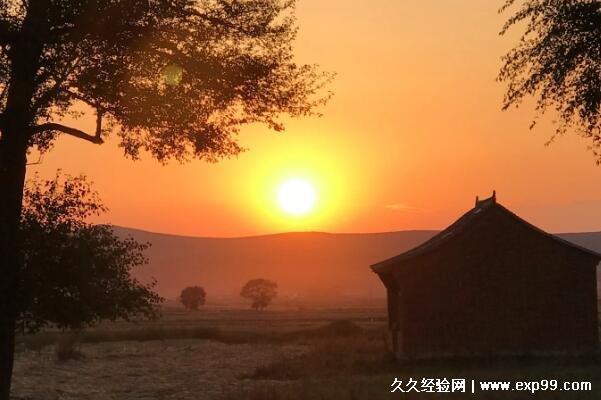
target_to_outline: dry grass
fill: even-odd
[[[62,362],[73,360],[77,360],[81,359],[85,356],[81,351],[80,345],[78,339],[75,335],[64,335],[56,342],[55,347],[55,357],[57,361]]]
[[[243,381],[238,378],[261,365],[270,363],[286,354],[298,354],[306,350],[304,346],[257,344],[226,344],[208,340],[188,339],[158,341],[90,343],[80,345],[86,357],[82,359],[56,363],[52,346],[37,352],[24,351],[18,354],[15,371],[13,395],[20,399],[43,400],[107,400],[111,399],[128,400],[171,399],[210,400],[219,399],[229,391],[237,391]]]
[[[336,379],[305,379],[298,381],[281,383],[277,382],[260,381],[253,384],[243,386],[237,391],[226,394],[221,400],[348,400],[368,400],[391,399],[397,398],[402,399],[411,399],[411,396],[399,396],[389,393],[387,389],[390,383],[384,379],[368,379],[360,377],[340,377]],[[429,395],[426,399],[436,399],[436,396]]]
[[[323,316],[356,316],[351,312],[318,312],[316,316],[306,311],[296,316],[291,312],[263,313],[240,311],[223,313],[225,319],[219,320],[215,312],[210,318],[192,319],[186,315],[182,320],[171,315],[158,323],[133,325],[124,323],[108,324],[96,329],[80,332],[77,336],[69,335],[69,340],[76,339],[85,357],[56,364],[53,344],[62,343],[64,334],[54,331],[47,331],[36,335],[21,337],[15,372],[14,395],[21,399],[44,400],[85,398],[94,400],[117,399],[219,399],[228,393],[238,393],[256,383],[245,378],[251,375],[261,366],[273,364],[286,357],[297,358],[315,343],[337,337],[350,338],[364,330],[358,324],[338,320],[328,325]],[[368,327],[374,322],[361,314],[358,323]]]
[[[97,343],[131,341],[150,341],[174,339],[210,339],[223,342],[230,342],[234,343],[247,340],[238,335],[234,332],[227,334],[216,328],[208,327],[185,327],[181,328],[177,327],[159,326],[147,326],[145,327],[115,330],[105,329],[96,329],[80,332],[76,334],[49,331],[20,337],[19,342],[22,348],[33,350],[40,350],[45,346],[60,342],[64,336],[76,336],[77,340],[82,343]]]
[[[361,311],[336,311],[255,313],[251,311],[212,312],[200,316],[170,315],[157,323],[132,325],[123,323],[110,324],[82,333],[77,337],[85,358],[57,364],[52,346],[62,335],[56,331],[21,339],[15,374],[15,394],[20,399],[34,400],[77,399],[104,400],[114,399],[249,400],[372,400],[396,398],[410,399],[556,399],[571,398],[589,400],[601,398],[601,361],[576,359],[505,359],[438,361],[402,364],[395,361],[389,355],[385,322]],[[594,392],[580,392],[567,397],[556,393],[536,394],[522,393],[478,395],[390,394],[390,385],[395,377],[400,379],[443,378],[457,378],[487,380],[533,380],[541,378],[593,382]]]
[[[329,337],[343,337],[355,335],[363,330],[360,326],[348,320],[340,319],[326,323],[298,321],[295,325],[286,320],[278,322],[270,319],[269,322],[262,320],[249,320],[244,326],[233,328],[227,325],[215,324],[215,321],[202,321],[194,323],[178,323],[174,320],[170,323],[148,324],[143,324],[136,326],[119,324],[115,326],[108,326],[82,331],[76,334],[77,341],[81,343],[97,343],[131,341],[147,341],[183,339],[207,339],[230,344],[291,342],[306,339],[311,339]],[[45,331],[38,334],[19,336],[17,350],[31,350],[38,351],[46,346],[54,344],[61,340],[65,333],[57,331]],[[74,333],[67,333],[69,337]]]
[[[354,330],[352,334],[345,330],[341,335],[336,329],[336,322],[314,331],[309,341],[303,341],[311,346],[311,351],[304,354],[300,357],[285,357],[273,363],[260,367],[249,377],[253,379],[263,379],[283,381],[317,377],[326,377],[365,374],[370,374],[375,371],[379,372],[388,371],[396,365],[389,353],[385,332],[381,331],[370,331]]]
[[[236,398],[270,400],[371,400],[397,398],[410,399],[517,399],[561,399],[568,398],[592,400],[601,398],[601,361],[600,357],[577,358],[549,358],[545,359],[529,357],[473,359],[435,360],[400,363],[391,357],[384,330],[354,330],[353,334],[342,336],[326,335],[310,341],[310,350],[294,356],[284,356],[279,360],[259,367],[249,377],[254,383],[245,385],[242,392],[224,399],[229,400]],[[456,393],[452,395],[427,393],[390,394],[390,386],[395,378],[406,381],[411,378],[419,381],[423,378],[473,379],[477,382],[501,380],[512,381],[535,381],[543,379],[556,379],[561,382],[574,381],[591,381],[593,386],[593,391],[572,393],[560,392],[539,392],[534,396],[528,392],[496,393]],[[324,331],[330,330],[325,326]]]

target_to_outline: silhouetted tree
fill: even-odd
[[[134,268],[147,263],[144,251],[149,245],[138,243],[130,237],[122,239],[115,235],[110,226],[89,224],[88,218],[99,214],[105,210],[98,197],[84,177],[63,177],[59,173],[54,179],[45,181],[32,180],[25,190],[20,232],[24,245],[24,257],[17,328],[24,333],[34,332],[49,324],[59,328],[78,329],[92,325],[102,320],[129,319],[135,316],[151,318],[157,315],[159,303],[163,300],[153,291],[154,283],[146,285],[140,283],[130,275]]]
[[[520,103],[525,96],[537,96],[537,113],[543,114],[550,106],[558,113],[560,121],[550,141],[572,126],[579,133],[592,141],[592,147],[598,164],[601,164],[601,123],[600,118],[601,108],[601,2],[596,0],[524,0],[514,15],[507,21],[500,34],[505,34],[510,28],[519,23],[525,23],[525,31],[522,35],[517,46],[504,56],[504,64],[499,75],[499,80],[507,82],[508,86],[504,101],[504,109]],[[507,0],[501,11],[505,10],[514,4],[516,0]],[[530,127],[535,126],[536,118]]]
[[[262,310],[268,306],[277,295],[277,285],[275,282],[265,279],[254,279],[249,281],[248,281],[241,291],[241,296],[252,301],[251,307],[257,310]]]
[[[203,287],[196,286],[187,287],[181,291],[179,300],[184,306],[188,310],[198,310],[200,306],[205,304],[206,297],[206,293]]]
[[[0,0],[0,261],[0,400],[8,400],[13,361],[21,262],[23,255],[17,241],[28,152],[33,148],[43,152],[49,150],[57,137],[63,133],[99,145],[110,131],[117,136],[126,156],[137,158],[144,149],[163,163],[171,159],[182,161],[194,157],[210,161],[237,154],[242,150],[234,138],[241,126],[250,123],[263,123],[276,130],[284,129],[278,116],[283,113],[294,116],[310,114],[330,96],[320,92],[330,76],[318,72],[314,66],[298,65],[293,61],[292,42],[296,33],[296,24],[292,11],[295,0]],[[66,116],[76,116],[94,114],[97,126],[92,134],[64,123]]]

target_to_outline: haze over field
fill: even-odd
[[[408,250],[433,236],[437,231],[404,231],[384,233],[350,234],[338,234],[315,232],[293,233],[235,238],[210,238],[169,235],[118,227],[117,231],[121,236],[130,234],[138,240],[151,242],[152,246],[147,252],[151,263],[135,272],[140,279],[145,280],[155,277],[158,281],[157,291],[166,298],[175,299],[183,287],[194,284],[205,286],[209,296],[209,301],[230,302],[240,302],[239,292],[243,284],[251,278],[263,277],[277,281],[280,288],[280,300],[293,305],[317,304],[326,305],[336,305],[352,304],[360,300],[365,304],[379,304],[385,296],[384,288],[376,275],[371,272],[369,265]],[[563,238],[601,253],[601,232],[558,234]],[[371,299],[376,303],[364,303]]]

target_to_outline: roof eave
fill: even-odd
[[[397,267],[401,266],[402,262],[398,260],[390,259],[371,265],[370,266],[372,272],[379,274],[390,272],[391,269]]]

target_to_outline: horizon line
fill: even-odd
[[[186,238],[207,239],[243,239],[264,237],[297,234],[312,234],[335,235],[382,235],[399,233],[422,232],[438,233],[443,229],[416,229],[396,230],[386,231],[364,232],[338,232],[316,231],[307,230],[305,231],[287,231],[271,233],[256,234],[252,234],[236,236],[208,236],[185,234],[177,233],[159,232],[145,229],[118,225],[108,223],[104,224],[115,228],[141,232],[155,235],[170,236]],[[601,230],[596,231],[577,231],[550,233],[554,235],[585,234],[597,234],[601,233]]]

